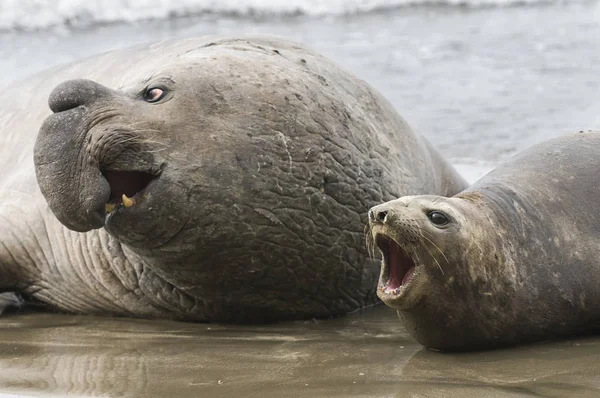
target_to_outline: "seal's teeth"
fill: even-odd
[[[105,212],[108,213],[112,212],[116,206],[115,204],[108,203],[106,204],[105,205]]]
[[[122,202],[125,207],[128,208],[134,205],[134,200],[130,198],[129,198],[124,194],[122,194]]]

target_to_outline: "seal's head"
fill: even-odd
[[[377,294],[387,306],[398,310],[409,332],[421,343],[429,348],[448,349],[463,349],[466,341],[473,346],[505,337],[500,331],[514,320],[513,308],[518,282],[518,276],[514,262],[509,261],[511,248],[503,222],[498,219],[491,210],[486,199],[478,192],[468,192],[449,198],[433,196],[408,196],[373,207],[369,212],[369,231],[367,235],[368,243],[381,251],[383,257]]]
[[[156,138],[167,123],[163,122],[160,108],[144,109],[139,103],[149,104],[168,101],[169,91],[162,85],[153,85],[136,96],[123,94],[89,80],[71,80],[61,84],[54,89],[49,98],[49,105],[54,114],[47,118],[42,127],[36,143],[34,155],[38,180],[41,189],[58,219],[69,228],[81,232],[102,227],[115,215],[114,228],[123,227],[131,213],[138,212],[141,207],[151,207],[158,202],[169,207],[171,184],[164,184],[170,173],[161,176],[166,163],[160,152],[166,135]],[[157,227],[150,221],[141,227],[153,230]]]
[[[407,310],[417,306],[442,285],[452,282],[456,265],[465,249],[460,247],[464,242],[468,242],[470,231],[466,221],[465,207],[460,199],[431,196],[408,196],[373,207],[369,212],[370,232],[368,236],[370,243],[375,244],[382,254],[383,258],[377,295],[389,306],[399,310]]]

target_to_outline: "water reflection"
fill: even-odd
[[[283,397],[306,396],[346,397],[379,396],[383,397],[488,396],[596,396],[600,391],[600,380],[597,376],[597,364],[600,358],[600,339],[590,338],[534,345],[499,351],[464,354],[445,354],[424,350],[405,333],[394,312],[383,306],[339,319],[315,322],[297,322],[266,326],[231,326],[46,314],[17,315],[0,318],[0,392],[41,396],[180,397]]]

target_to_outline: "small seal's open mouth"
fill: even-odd
[[[110,186],[111,192],[109,201],[106,205],[106,213],[113,211],[119,205],[126,207],[131,207],[136,203],[136,199],[139,199],[139,195],[157,176],[146,172],[136,171],[104,171],[103,174]]]
[[[392,293],[397,294],[401,288],[409,283],[413,278],[415,269],[415,265],[412,259],[403,248],[391,239],[383,235],[378,235],[376,239],[376,244],[382,253],[384,258],[384,268],[381,281],[383,285],[383,289],[388,293]]]

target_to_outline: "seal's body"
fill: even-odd
[[[578,133],[545,142],[525,151],[486,175],[472,186],[453,197],[418,196],[404,197],[372,208],[369,212],[371,235],[384,255],[378,296],[389,306],[398,310],[409,332],[424,346],[444,350],[464,350],[495,347],[592,332],[600,326],[600,214],[597,210],[600,206],[600,133]]]
[[[297,43],[270,37],[204,37],[139,46],[103,54],[37,75],[8,89],[14,100],[0,109],[2,140],[0,163],[0,290],[17,291],[65,311],[207,321],[258,322],[339,315],[376,302],[377,263],[368,259],[362,233],[368,207],[409,192],[451,194],[462,190],[465,183],[425,140],[412,132],[390,105],[368,85]]]

